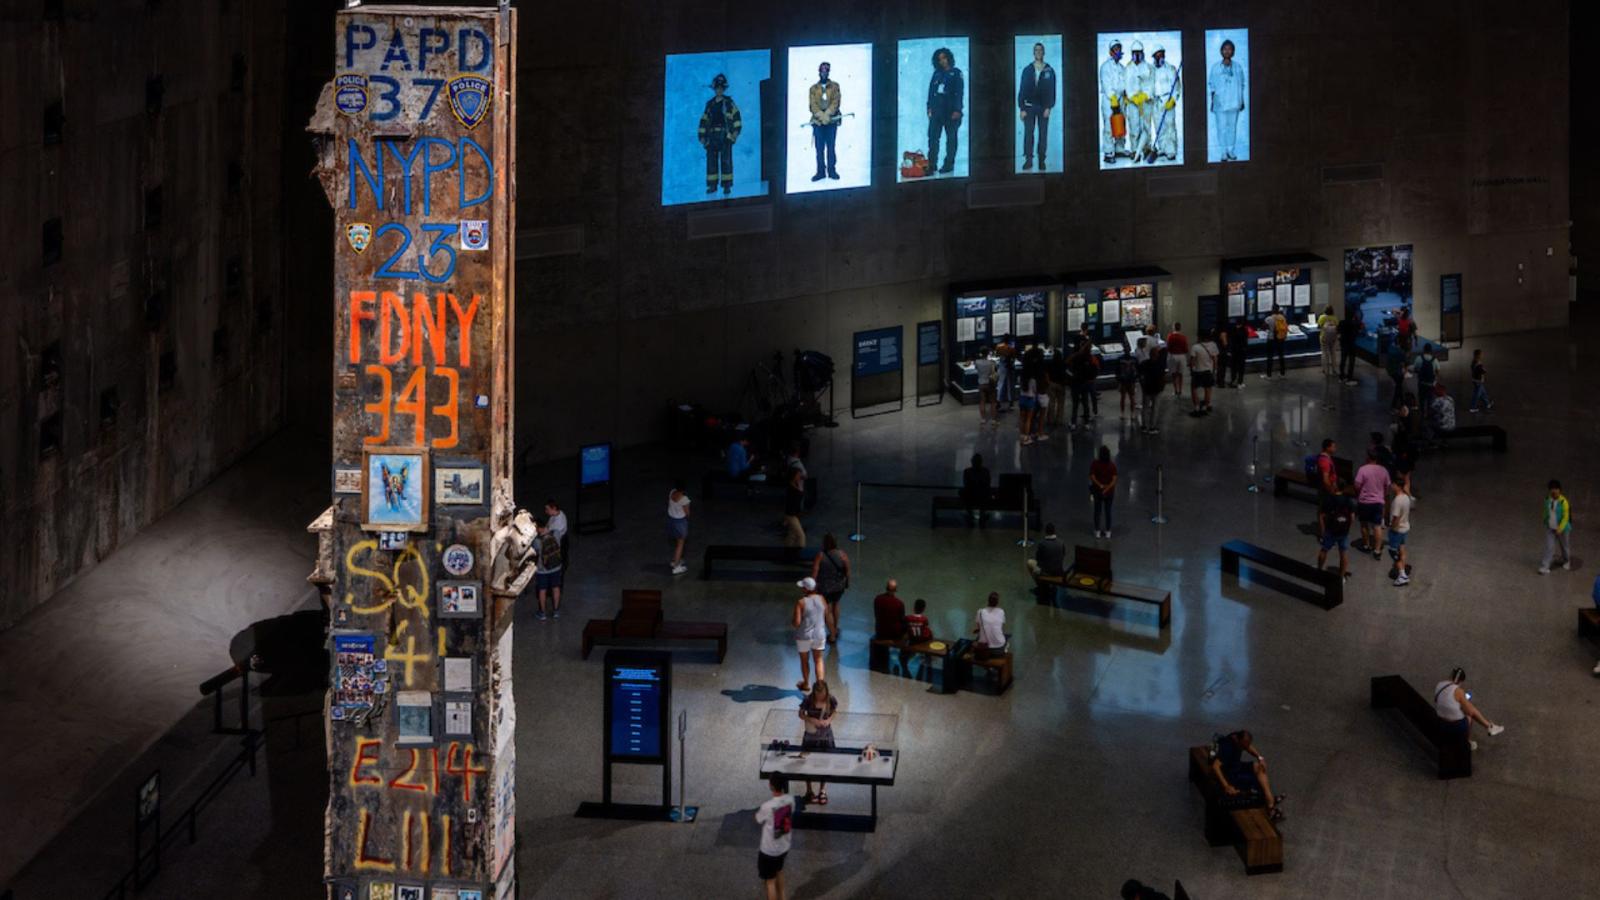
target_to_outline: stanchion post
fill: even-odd
[[[1269,449],[1268,470],[1266,474],[1260,476],[1259,481],[1263,484],[1270,483],[1273,477],[1272,468],[1277,465],[1275,453],[1275,429],[1269,432]]]
[[[1028,529],[1030,513],[1030,493],[1028,488],[1024,487],[1022,493],[1022,538],[1017,542],[1017,546],[1025,548],[1032,546],[1034,542],[1028,538]]]
[[[1259,434],[1252,435],[1252,460],[1250,466],[1250,476],[1247,482],[1247,486],[1246,490],[1251,493],[1258,493],[1260,489],[1256,482],[1256,477],[1259,470],[1258,461],[1258,450]]]
[[[859,480],[856,485],[856,502],[855,531],[849,536],[849,540],[853,542],[861,542],[865,540],[865,536],[862,530],[862,484]]]
[[[693,823],[698,815],[698,807],[688,807],[686,803],[686,749],[687,711],[680,711],[678,717],[679,769],[679,803],[677,809],[668,811],[671,819],[679,823]]]
[[[1294,443],[1297,447],[1303,448],[1307,446],[1304,434],[1304,413],[1306,404],[1304,396],[1297,395],[1296,398],[1298,418],[1298,435]]]
[[[1156,515],[1151,518],[1152,522],[1159,525],[1166,524],[1169,520],[1164,515],[1163,499],[1164,489],[1164,467],[1158,463],[1157,470],[1157,508]]]

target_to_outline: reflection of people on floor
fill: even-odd
[[[986,514],[984,509],[990,501],[992,493],[991,471],[986,468],[981,454],[974,454],[971,458],[971,464],[963,471],[963,480],[962,497],[969,520],[980,520],[979,517]]]
[[[1279,805],[1285,796],[1273,794],[1267,773],[1265,758],[1253,744],[1253,737],[1248,730],[1240,730],[1227,735],[1217,744],[1217,754],[1212,763],[1214,771],[1226,794],[1230,797],[1258,789],[1265,802],[1268,816],[1271,821],[1281,821],[1283,815]],[[1246,754],[1254,758],[1251,763],[1244,760]]]
[[[820,677],[813,684],[810,692],[799,708],[799,716],[804,724],[802,750],[831,750],[836,746],[831,722],[838,707],[838,700],[830,694],[828,683]],[[812,781],[807,780],[805,802],[827,805],[828,801],[825,782],[814,794]]]

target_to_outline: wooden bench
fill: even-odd
[[[1263,799],[1257,798],[1252,805],[1240,806],[1241,802],[1227,796],[1212,767],[1212,763],[1207,747],[1196,746],[1189,749],[1189,780],[1200,790],[1205,806],[1205,837],[1211,847],[1233,844],[1245,866],[1247,875],[1281,872],[1283,867],[1283,850],[1282,839],[1275,826],[1267,817]]]
[[[1304,469],[1290,466],[1279,470],[1274,476],[1274,496],[1281,497],[1288,496],[1290,485],[1310,489],[1316,497],[1320,498],[1320,488],[1307,477]],[[1334,456],[1335,473],[1337,480],[1342,484],[1353,483],[1354,471],[1352,460]]]
[[[894,640],[873,638],[869,644],[869,670],[892,675],[891,651],[897,650],[902,663],[902,671],[906,659],[918,656],[924,656],[930,660],[936,657],[942,658],[947,654],[949,647],[948,641],[937,651],[930,646],[937,639],[933,638],[917,643],[907,644]]]
[[[1448,732],[1436,714],[1433,702],[1420,694],[1399,675],[1374,676],[1371,680],[1371,705],[1373,709],[1395,708],[1422,733],[1423,737],[1433,746],[1438,758],[1438,778],[1442,780],[1455,778],[1470,777],[1472,773],[1471,749],[1466,731]]]
[[[1506,452],[1508,448],[1508,439],[1507,434],[1503,428],[1497,425],[1489,424],[1480,424],[1476,425],[1463,425],[1451,430],[1437,432],[1437,437],[1444,440],[1463,438],[1491,438],[1493,449],[1497,452]]]
[[[582,634],[581,656],[588,658],[594,646],[623,644],[652,645],[672,642],[715,641],[718,663],[724,661],[727,645],[727,624],[718,622],[677,622],[664,620],[661,609],[661,592],[657,590],[623,590],[621,610],[611,619],[592,619],[587,622]]]
[[[968,508],[966,500],[958,495],[950,496],[934,496],[931,500],[930,527],[937,527],[940,512],[957,511],[965,512]],[[1021,498],[1006,498],[992,496],[987,500],[971,508],[980,512],[1010,513],[1023,514]],[[1038,528],[1041,520],[1040,504],[1038,498],[1030,493],[1028,497],[1028,507],[1027,514],[1033,527]]]
[[[1303,562],[1240,540],[1231,540],[1220,546],[1222,572],[1236,576],[1240,575],[1240,559],[1247,559],[1255,564],[1310,583],[1321,589],[1323,597],[1319,605],[1327,611],[1342,603],[1343,578],[1338,572],[1321,569],[1312,564]]]
[[[1600,610],[1592,606],[1578,607],[1578,633],[1580,637],[1585,637],[1593,641],[1600,642]]]
[[[809,568],[817,554],[822,551],[818,548],[795,548],[779,546],[723,545],[710,545],[704,550],[701,580],[710,579],[714,561],[764,562],[775,566]]]
[[[984,669],[987,677],[994,685],[997,693],[1004,693],[1013,683],[1013,656],[1009,653],[985,659],[978,659],[974,648],[964,653],[960,658],[962,665],[970,671],[970,667],[978,667]]]

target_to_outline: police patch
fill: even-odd
[[[336,77],[335,106],[340,113],[349,116],[354,116],[365,110],[368,104],[367,77],[360,74],[346,74]]]
[[[489,220],[461,220],[459,227],[460,245],[462,250],[473,251],[487,250],[489,245]]]
[[[492,83],[489,79],[474,75],[463,75],[451,80],[448,84],[448,97],[451,108],[457,119],[469,129],[475,128],[487,115],[491,100]]]
[[[369,245],[373,234],[372,225],[365,223],[353,223],[346,227],[347,239],[352,249],[360,255]]]

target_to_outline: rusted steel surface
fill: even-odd
[[[320,137],[318,177],[334,210],[333,507],[318,575],[331,578],[330,690],[327,723],[330,795],[325,824],[325,875],[332,898],[408,897],[412,888],[481,890],[490,898],[514,892],[514,713],[510,673],[512,595],[490,587],[494,532],[508,525],[511,511],[512,309],[507,300],[513,254],[514,11],[390,6],[346,11],[335,16],[335,78],[325,87],[308,129]]]

